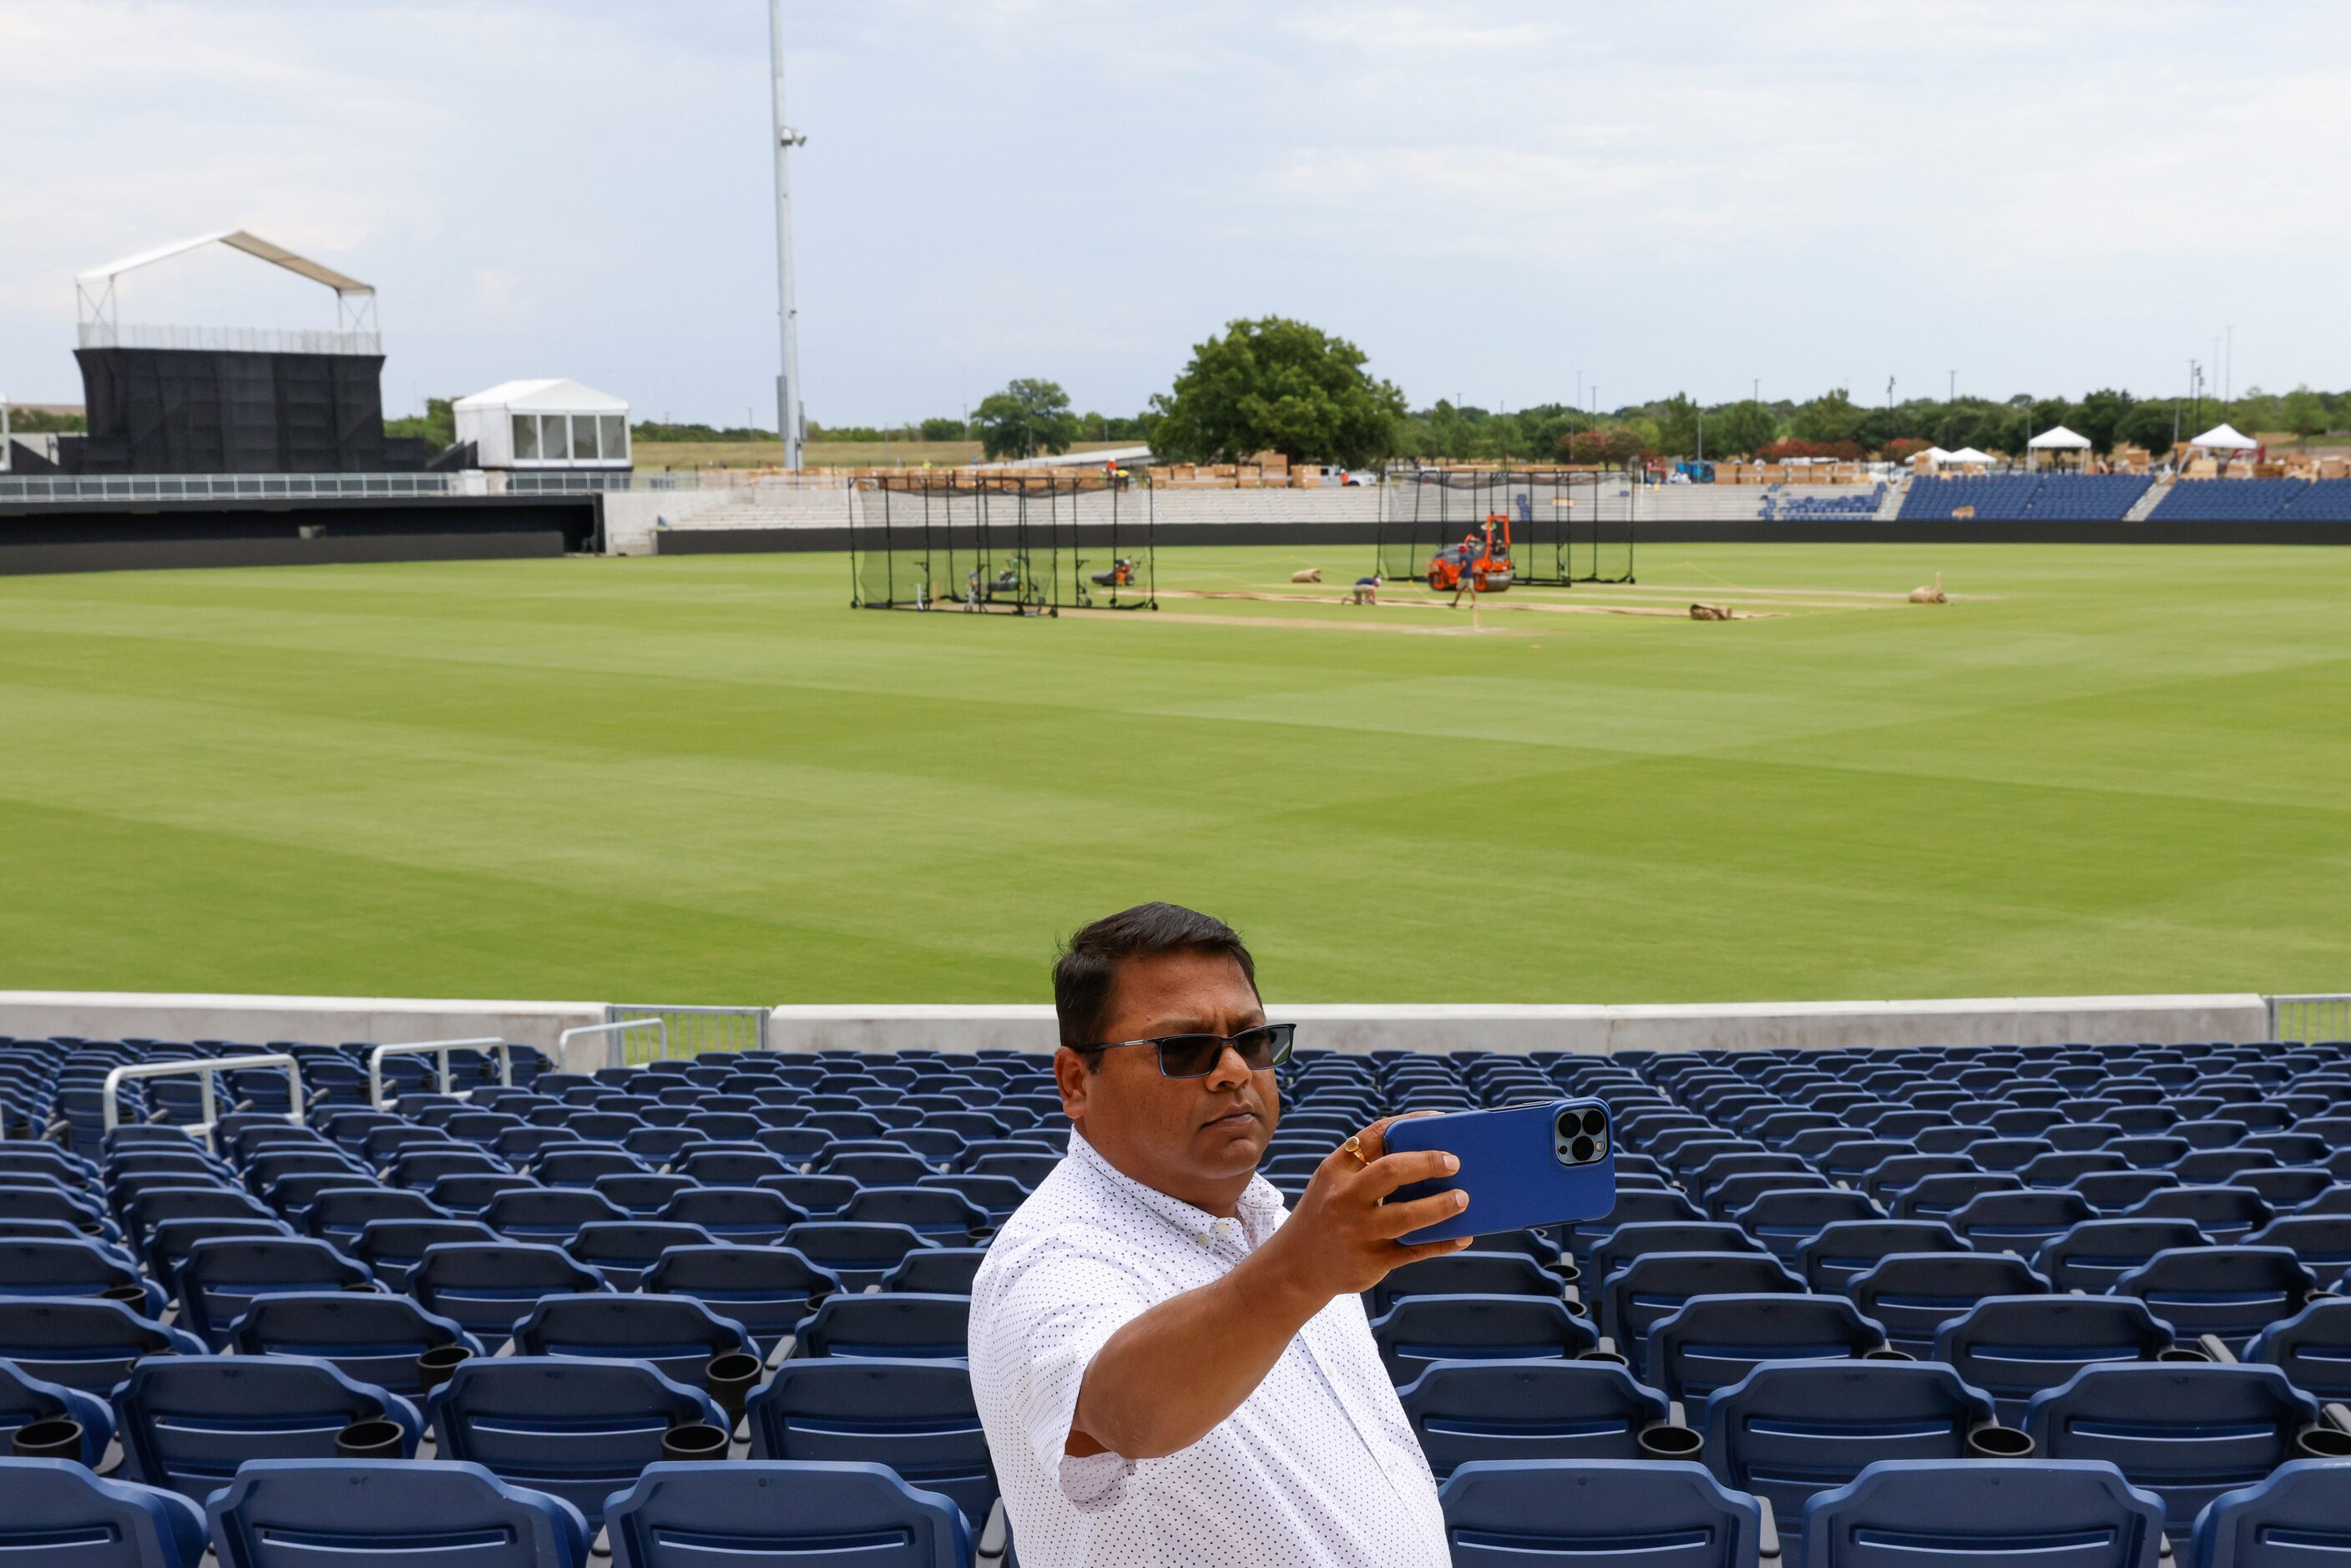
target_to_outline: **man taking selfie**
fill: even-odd
[[[1467,1239],[1405,1247],[1397,1237],[1458,1215],[1468,1200],[1457,1191],[1384,1207],[1398,1186],[1454,1173],[1454,1156],[1437,1151],[1384,1155],[1378,1121],[1326,1157],[1292,1212],[1256,1169],[1280,1114],[1274,1069],[1289,1059],[1294,1026],[1266,1020],[1249,950],[1224,923],[1179,906],[1151,903],[1098,921],[1073,935],[1054,968],[1058,1087],[1074,1127],[1068,1156],[1005,1223],[974,1283],[969,1346],[974,1390],[1025,1568],[1198,1564],[1205,1568],[1444,1568],[1450,1561],[1434,1481],[1375,1347],[1359,1296],[1400,1263],[1459,1250]]]

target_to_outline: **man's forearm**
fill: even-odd
[[[1270,1243],[1216,1281],[1162,1301],[1127,1322],[1105,1343],[1083,1375],[1067,1451],[1080,1456],[1108,1450],[1136,1460],[1173,1454],[1197,1441],[1240,1406],[1273,1367],[1293,1337],[1331,1298],[1298,1285]]]

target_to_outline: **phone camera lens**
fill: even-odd
[[[1584,1134],[1595,1138],[1604,1135],[1607,1124],[1604,1113],[1596,1108],[1583,1112],[1582,1119],[1582,1128]]]
[[[1573,1142],[1571,1148],[1571,1157],[1576,1164],[1588,1163],[1593,1156],[1593,1142],[1589,1137],[1579,1135]]]

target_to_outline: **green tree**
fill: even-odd
[[[1778,436],[1778,419],[1767,406],[1752,400],[1746,400],[1718,409],[1708,415],[1705,427],[1707,451],[1717,456],[1752,456]]]
[[[921,436],[925,441],[939,442],[968,439],[967,426],[962,419],[944,417],[931,417],[922,421],[920,426]]]
[[[1223,335],[1200,343],[1169,393],[1154,395],[1153,407],[1159,416],[1151,439],[1157,456],[1182,462],[1238,462],[1261,450],[1280,451],[1293,463],[1330,462],[1362,468],[1395,452],[1405,415],[1403,394],[1392,384],[1367,375],[1362,350],[1302,321],[1270,317],[1230,322]]]
[[[1057,382],[1027,378],[1011,381],[1005,389],[984,399],[975,411],[971,423],[989,461],[997,461],[1066,452],[1077,438],[1077,418],[1071,412],[1068,394]]]
[[[1677,392],[1671,397],[1653,405],[1656,442],[1662,450],[1680,457],[1695,456],[1698,446],[1699,423],[1703,410],[1685,393]]]
[[[2103,453],[2112,450],[2116,435],[2135,401],[2127,392],[2114,389],[2101,389],[2089,393],[2074,407],[2066,422],[2072,429],[2090,441],[2095,450]]]
[[[425,414],[384,421],[384,434],[391,438],[423,438],[431,451],[437,452],[454,444],[455,440],[452,398],[427,398]]]
[[[2324,398],[2304,383],[2283,397],[2282,407],[2282,416],[2284,426],[2299,438],[2301,445],[2306,449],[2311,436],[2327,431],[2330,423]]]
[[[2119,444],[2139,446],[2158,456],[2168,453],[2176,438],[2185,438],[2198,433],[2183,427],[2185,413],[2178,400],[2139,402],[2127,411],[2116,427],[2116,437]]]
[[[1797,440],[1823,444],[1859,440],[1863,420],[1862,412],[1852,401],[1847,388],[1835,388],[1798,407],[1791,423],[1790,434]]]

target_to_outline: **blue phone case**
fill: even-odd
[[[1460,1160],[1460,1169],[1449,1178],[1405,1185],[1391,1196],[1389,1202],[1403,1202],[1458,1187],[1469,1193],[1470,1206],[1458,1217],[1401,1237],[1406,1245],[1599,1218],[1615,1204],[1613,1127],[1604,1127],[1595,1142],[1596,1156],[1583,1164],[1563,1163],[1556,1130],[1562,1113],[1597,1112],[1605,1123],[1606,1106],[1594,1099],[1563,1099],[1489,1110],[1444,1113],[1392,1122],[1384,1133],[1385,1151],[1442,1150]]]

